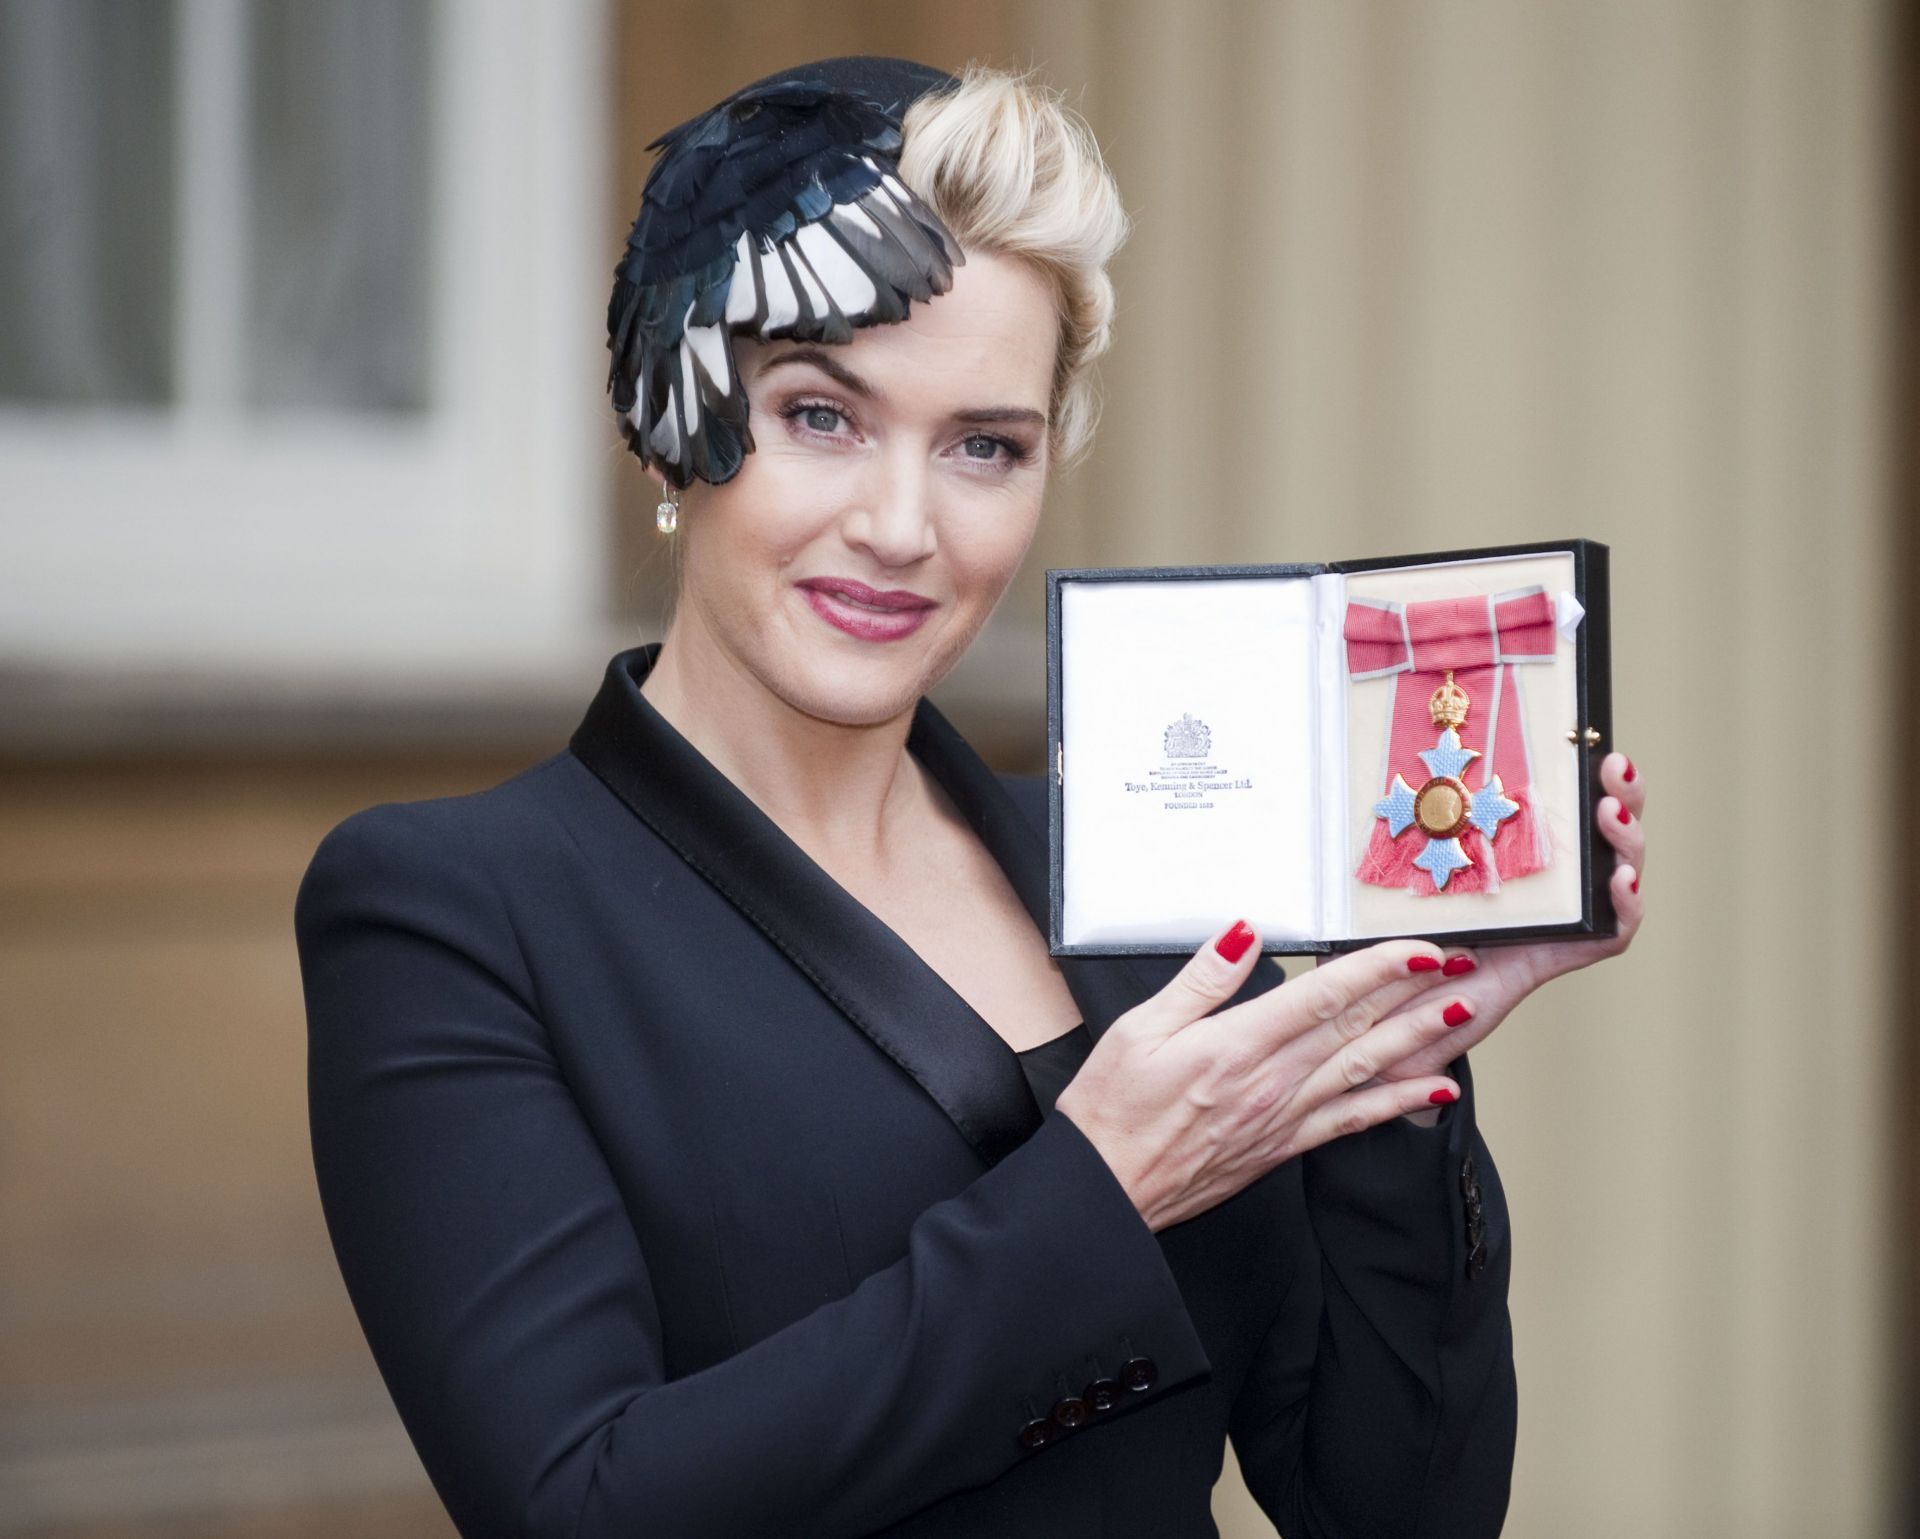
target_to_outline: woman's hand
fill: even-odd
[[[1380,1073],[1379,1082],[1420,1081],[1440,1071],[1459,1054],[1486,1038],[1518,1003],[1547,980],[1625,951],[1637,932],[1644,912],[1640,884],[1645,858],[1645,781],[1628,757],[1617,752],[1608,755],[1601,764],[1601,784],[1608,793],[1595,806],[1596,825],[1618,857],[1609,885],[1619,921],[1618,934],[1607,938],[1552,941],[1491,947],[1472,953],[1456,952],[1449,959],[1458,996],[1472,1012],[1472,1018],[1444,1039],[1408,1056]]]
[[[1459,997],[1440,968],[1441,949],[1420,940],[1390,940],[1340,957],[1239,1005],[1209,1015],[1239,990],[1260,955],[1243,923],[1202,946],[1166,987],[1114,1021],[1056,1103],[1100,1153],[1151,1229],[1158,1230],[1216,1206],[1295,1154],[1459,1094],[1458,1083],[1439,1072],[1376,1084],[1380,1071],[1430,1049],[1443,1062],[1454,1056],[1441,1041],[1455,1033],[1446,1008]]]

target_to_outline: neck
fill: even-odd
[[[914,710],[872,725],[848,725],[813,717],[772,692],[685,608],[677,612],[641,693],[661,715],[799,845],[822,864],[884,864],[890,835],[930,794],[906,745]]]

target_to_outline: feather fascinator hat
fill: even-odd
[[[952,75],[908,60],[848,56],[800,66],[756,81],[648,145],[659,151],[616,274],[608,312],[609,388],[629,448],[675,487],[731,480],[753,446],[745,391],[734,361],[733,336],[847,342],[854,327],[904,320],[910,304],[946,292],[963,255],[949,231],[896,176],[904,113],[921,95],[958,84]]]

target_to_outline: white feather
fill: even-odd
[[[700,429],[700,408],[699,393],[694,375],[692,353],[684,340],[678,349],[682,378],[682,398],[685,402],[687,421],[687,430],[689,437]]]
[[[817,277],[843,313],[850,316],[865,315],[877,300],[877,289],[870,276],[856,264],[846,250],[824,229],[818,223],[801,226],[794,237]]]
[[[731,388],[726,346],[718,325],[692,326],[683,322],[684,340],[683,347],[683,359],[689,348],[722,395],[730,394]],[[687,320],[691,316],[693,305],[689,304]]]
[[[670,385],[665,409],[656,421],[648,439],[649,446],[664,459],[677,463],[681,457],[679,425],[675,391]],[[640,409],[636,403],[636,412]]]
[[[794,270],[816,316],[823,316],[828,311],[828,301],[803,254],[791,238],[782,243],[794,257]]]
[[[756,311],[759,298],[754,282],[748,233],[743,232],[736,245],[736,255],[724,317],[725,324],[732,326],[747,321]]]
[[[769,245],[762,259],[762,270],[767,292],[768,313],[762,327],[763,337],[778,328],[791,325],[799,316],[798,302],[791,283],[777,253]]]

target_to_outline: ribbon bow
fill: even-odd
[[[1550,661],[1556,653],[1559,626],[1554,602],[1541,586],[1495,594],[1402,604],[1359,598],[1349,599],[1343,628],[1349,677],[1356,681],[1394,676],[1385,787],[1356,877],[1363,882],[1424,894],[1497,891],[1503,882],[1547,867],[1551,845],[1531,799],[1532,772],[1515,665]]]

